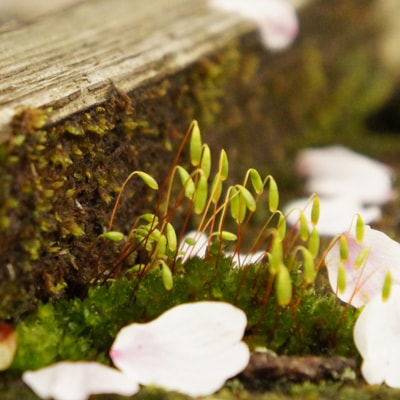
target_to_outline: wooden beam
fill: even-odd
[[[0,143],[8,138],[7,127],[18,107],[52,107],[52,123],[69,115],[105,101],[112,85],[128,93],[155,77],[161,78],[190,64],[200,57],[225,44],[234,37],[255,27],[238,17],[210,10],[205,0],[93,0],[78,3],[25,25],[16,26],[12,29],[0,32],[1,53],[0,74]]]

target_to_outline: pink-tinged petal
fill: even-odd
[[[121,370],[142,384],[153,384],[171,390],[175,390],[193,396],[207,395],[220,389],[228,378],[235,376],[247,366],[249,359],[249,351],[242,339],[247,322],[245,314],[239,309],[228,303],[207,301],[179,305],[169,310],[151,322],[142,324],[135,323],[122,328],[115,340],[110,352],[111,357],[115,365]]]
[[[391,294],[387,300],[383,302],[381,294],[377,294],[364,308],[357,320],[353,331],[355,344],[363,359],[361,371],[365,380],[370,384],[380,384],[384,382],[389,386],[393,387],[400,388],[400,285],[393,285]]]
[[[212,8],[223,11],[237,14],[246,19],[254,21],[258,26],[263,43],[266,47],[272,50],[280,50],[289,46],[296,37],[298,33],[298,19],[294,7],[288,2],[284,0],[249,0],[245,1],[241,0],[209,0],[209,4]]]
[[[331,198],[320,198],[320,214],[318,222],[316,226],[321,236],[334,236],[348,230],[354,220],[354,216],[358,213],[362,217],[364,222],[368,224],[380,219],[381,215],[381,209],[376,206],[364,206],[360,204],[358,200],[350,197],[339,196]],[[306,217],[309,222],[309,229],[312,230],[311,218],[312,202],[309,198],[304,198],[292,201],[285,206],[284,211],[287,223],[292,226],[298,226],[300,210],[304,212]]]
[[[264,46],[271,50],[282,50],[287,48],[294,40],[297,36],[299,31],[299,26],[296,12],[290,4],[282,1],[266,1],[264,5],[270,5],[271,9],[265,12],[258,20],[258,26]],[[273,3],[277,3],[274,6]]]
[[[391,200],[395,197],[395,193],[393,189],[393,170],[386,165],[370,158],[352,151],[342,146],[328,146],[330,147],[306,149],[301,151],[296,158],[295,169],[298,174],[307,178],[306,187],[309,193],[316,193],[321,196],[342,196],[353,197],[363,204],[383,204]]]
[[[206,254],[208,243],[208,237],[203,233],[195,231],[189,231],[183,238],[178,251],[178,257],[182,258],[182,262],[186,262],[189,258],[195,257],[204,258]],[[194,242],[194,244],[187,243],[189,242]]]
[[[126,396],[130,396],[138,392],[139,386],[137,382],[116,369],[94,362],[62,362],[34,371],[26,371],[22,377],[23,381],[40,397],[44,399],[67,400],[87,400],[91,395],[98,394],[107,394],[112,393]]]
[[[234,267],[240,267],[261,262],[265,256],[267,254],[263,251],[259,251],[252,253],[240,253],[228,251],[224,252],[225,256],[230,257],[232,257],[232,262]]]
[[[338,270],[340,261],[340,245],[338,240],[333,246],[326,256],[325,263],[327,267],[329,280],[333,291],[337,292],[338,297],[343,301],[349,303],[355,307],[359,307],[364,305],[382,291],[383,283],[387,272],[390,271],[395,283],[400,283],[400,244],[390,238],[384,233],[365,226],[364,238],[362,243],[358,244],[352,231],[345,234],[347,240],[349,253],[347,261],[344,264],[346,275],[346,290],[342,293],[337,291]],[[365,248],[369,248],[368,255],[365,262],[359,268],[355,268],[355,262],[359,254]]]

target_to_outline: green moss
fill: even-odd
[[[90,289],[87,297],[83,301],[77,298],[70,300],[62,299],[54,303],[42,304],[36,313],[17,325],[19,345],[16,357],[11,370],[21,372],[27,369],[36,369],[60,360],[97,359],[101,361],[107,360],[107,353],[118,330],[123,326],[133,322],[148,322],[175,305],[191,301],[210,300],[228,301],[235,304],[246,312],[248,319],[246,339],[251,346],[265,346],[282,354],[315,354],[355,356],[356,352],[353,344],[352,329],[356,315],[352,309],[344,313],[344,308],[338,305],[333,294],[322,289],[310,288],[303,294],[298,306],[284,308],[277,306],[275,298],[272,294],[264,308],[263,304],[264,292],[271,278],[267,271],[268,267],[251,266],[244,269],[232,269],[230,260],[221,258],[217,262],[214,258],[208,262],[195,258],[187,262],[184,266],[177,264],[175,268],[173,289],[167,291],[164,287],[160,272],[153,270],[140,279],[140,283],[135,279],[122,278]],[[300,281],[295,284],[295,293],[300,293],[304,284]]]
[[[24,110],[16,116],[10,130],[8,141],[0,144],[0,248],[5,249],[0,255],[0,318],[17,320],[35,308],[39,302],[66,297],[84,298],[90,285],[105,273],[111,274],[118,264],[120,246],[97,240],[108,224],[113,202],[123,181],[133,170],[142,169],[162,182],[181,136],[193,118],[197,118],[213,151],[224,147],[229,155],[234,177],[243,176],[244,168],[255,167],[264,175],[272,173],[278,181],[281,189],[293,192],[296,188],[288,161],[299,147],[341,141],[371,152],[383,146],[376,146],[377,140],[364,140],[363,119],[385,97],[391,82],[382,72],[374,58],[374,41],[376,36],[370,14],[370,2],[342,0],[307,8],[301,18],[304,38],[298,41],[290,51],[278,54],[267,53],[261,46],[257,34],[246,35],[191,66],[182,72],[140,88],[127,96],[115,90],[108,102],[54,125],[45,125],[51,110]],[[156,198],[139,180],[130,183],[122,200],[115,223],[115,228],[127,233],[136,215],[144,211],[152,211]],[[398,148],[393,141],[385,149],[395,155]],[[123,267],[131,267],[133,255]],[[221,288],[214,288],[213,296],[217,297]]]

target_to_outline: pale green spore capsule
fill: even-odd
[[[243,221],[245,217],[246,213],[246,206],[242,200],[242,197],[239,190],[235,187],[230,188],[232,192],[232,196],[230,199],[230,208],[232,217],[234,218],[237,224],[241,224]]]
[[[202,151],[202,144],[201,133],[198,124],[196,120],[195,119],[192,123],[191,129],[190,150],[190,154],[191,162],[194,167],[197,167],[200,163]]]
[[[160,235],[157,241],[156,250],[157,257],[162,257],[166,255],[167,245],[167,240],[166,236],[162,235]]]
[[[200,177],[197,186],[194,199],[194,205],[193,209],[195,213],[199,215],[203,212],[207,202],[208,190],[208,186],[207,177],[203,174],[201,172]]]
[[[320,214],[320,200],[318,196],[316,194],[313,199],[313,203],[311,211],[311,221],[314,227],[317,223],[318,223]]]
[[[195,192],[196,191],[195,184],[192,178],[188,172],[183,167],[179,166],[177,166],[177,170],[181,180],[182,186],[184,187],[185,197],[192,199]]]
[[[177,238],[175,230],[172,224],[171,223],[167,223],[166,230],[167,245],[169,250],[173,252],[175,252],[177,248]]]
[[[232,218],[234,218],[237,222],[238,214],[239,216],[240,203],[239,192],[235,187],[231,187],[230,192],[231,190],[231,196],[229,200],[230,209]]]
[[[142,171],[135,171],[138,176],[146,183],[146,185],[150,187],[151,189],[158,190],[158,184],[154,178],[150,175]]]
[[[201,159],[200,168],[203,172],[207,179],[209,177],[211,169],[211,152],[209,146],[206,144],[204,144],[203,147],[202,155]]]
[[[341,235],[339,241],[339,247],[340,257],[341,261],[344,261],[348,260],[349,252],[347,238],[343,235]]]
[[[300,237],[303,241],[307,241],[307,240],[309,236],[309,227],[307,218],[304,212],[302,211],[300,211],[299,222],[299,231]]]
[[[140,216],[140,218],[150,223],[154,223],[152,224],[157,225],[159,221],[157,216],[151,213],[145,213]]]
[[[217,236],[221,237],[221,239],[228,241],[236,241],[237,239],[237,235],[231,232],[227,231],[219,231],[221,232],[217,232],[213,233],[213,236]]]
[[[272,176],[269,176],[269,208],[270,212],[275,212],[278,210],[279,204],[279,192],[277,184],[275,180]]]
[[[313,258],[317,257],[319,251],[320,243],[320,238],[319,233],[316,227],[314,226],[311,232],[308,243],[308,249],[313,257]]]
[[[273,236],[273,241],[271,246],[271,250],[269,254],[269,270],[272,276],[278,274],[282,263],[283,253],[283,249],[282,242],[278,235]]]
[[[338,273],[337,280],[338,278],[337,284],[338,290],[340,293],[344,293],[346,289],[347,284],[346,279],[346,273],[344,264],[341,261],[338,266]]]
[[[258,171],[252,168],[252,169],[249,170],[250,177],[251,179],[252,185],[254,189],[257,194],[261,194],[263,192],[264,188],[264,184]]]
[[[285,306],[289,304],[292,298],[292,283],[289,271],[288,270],[285,265],[281,264],[279,271],[276,278],[275,285],[275,291],[277,299],[277,303],[281,306]]]
[[[101,237],[115,242],[122,241],[125,237],[126,236],[122,233],[117,231],[110,231],[106,232],[102,233],[104,234],[99,235],[99,239]]]
[[[220,153],[219,164],[219,169],[221,180],[224,181],[227,179],[229,171],[229,164],[227,155],[225,150],[223,148]]]
[[[173,277],[172,272],[164,260],[159,260],[161,268],[161,272],[162,278],[163,283],[166,290],[172,290],[173,286]]]
[[[283,240],[286,234],[286,229],[287,227],[286,220],[285,216],[281,213],[279,211],[279,218],[276,229],[277,229],[277,232],[280,239]]]
[[[216,174],[213,179],[212,185],[211,188],[211,199],[214,204],[216,204],[219,200],[221,196],[222,192],[222,180],[220,174]]]
[[[369,254],[370,249],[367,247],[366,247],[362,249],[358,255],[354,263],[354,267],[356,270],[363,266]]]
[[[359,215],[357,215],[356,226],[356,241],[359,245],[360,244],[363,242],[364,236],[365,225],[363,220],[361,216]]]
[[[315,276],[315,271],[314,258],[310,251],[308,249],[304,248],[302,249],[303,257],[304,276],[304,280],[306,284],[311,284],[314,282]]]
[[[387,301],[390,296],[393,280],[392,275],[390,271],[387,271],[383,285],[382,290],[382,299],[383,301]]]
[[[255,211],[256,209],[256,202],[253,196],[249,190],[243,186],[241,185],[237,185],[237,189],[238,188],[248,210],[249,209],[251,211]]]

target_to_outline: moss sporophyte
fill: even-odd
[[[17,324],[19,344],[10,372],[21,372],[46,366],[59,360],[94,360],[108,362],[107,352],[115,336],[121,327],[133,322],[147,322],[176,305],[194,301],[213,300],[228,302],[243,310],[247,316],[245,339],[251,349],[261,345],[282,354],[315,354],[355,356],[356,352],[352,338],[352,330],[357,311],[340,305],[329,287],[322,267],[324,254],[320,255],[318,231],[314,228],[318,221],[318,199],[313,196],[312,229],[310,234],[286,225],[285,217],[279,209],[279,191],[274,178],[269,175],[264,178],[253,168],[249,169],[242,182],[228,185],[229,161],[225,150],[221,151],[214,171],[208,146],[202,142],[199,125],[194,121],[186,133],[166,178],[160,185],[145,171],[133,171],[122,185],[106,231],[99,235],[98,241],[115,243],[121,246],[119,257],[92,284],[85,298],[61,299],[51,303],[41,304],[36,312]],[[150,189],[158,192],[158,198],[154,213],[145,213],[136,218],[128,232],[113,231],[113,223],[120,203],[127,190],[127,182],[133,179],[142,180]],[[269,209],[269,215],[250,244],[244,247],[246,232],[260,207]],[[190,169],[178,163],[187,141],[190,145]],[[179,230],[174,220],[175,213],[187,213]],[[236,227],[232,231],[224,228],[228,223]],[[188,225],[194,230],[188,235]]]
[[[279,209],[279,193],[277,183],[270,174],[263,178],[255,168],[249,169],[241,182],[228,185],[229,161],[225,151],[221,150],[214,172],[209,146],[203,143],[196,120],[189,127],[165,180],[160,184],[145,171],[132,171],[123,183],[113,208],[107,230],[98,236],[98,241],[121,244],[121,251],[117,260],[93,282],[85,298],[62,299],[52,303],[41,304],[36,312],[17,324],[18,346],[15,358],[9,369],[10,373],[39,369],[59,361],[82,361],[77,364],[87,373],[99,367],[81,360],[95,360],[110,365],[107,354],[120,328],[133,323],[137,332],[154,318],[154,326],[175,308],[187,304],[229,304],[246,316],[244,339],[250,350],[261,347],[286,355],[313,354],[357,357],[357,351],[353,341],[353,326],[357,346],[365,359],[363,373],[368,381],[398,385],[391,368],[387,368],[387,374],[381,377],[371,365],[372,356],[364,348],[364,338],[375,343],[380,337],[362,332],[360,327],[371,325],[376,311],[393,312],[392,288],[397,297],[398,273],[385,264],[382,270],[374,247],[373,238],[389,251],[392,258],[385,258],[391,266],[399,257],[399,245],[382,233],[365,226],[360,216],[355,217],[352,229],[335,237],[325,250],[321,250],[318,226],[321,205],[318,196],[312,195],[309,201],[311,207],[310,218],[301,210],[297,224],[289,228],[285,216]],[[113,230],[113,225],[128,182],[137,178],[158,194],[155,210],[137,217],[127,232]],[[268,208],[269,215],[245,249],[245,235],[260,207]],[[9,368],[16,345],[16,336],[12,331],[3,341],[4,369]],[[101,371],[111,382],[118,381],[130,394],[138,390],[103,364]],[[133,364],[127,359],[123,347],[111,352],[115,365],[130,369]],[[359,310],[340,304],[336,296],[352,305],[355,301],[369,302],[368,296],[374,297],[355,325]],[[188,141],[191,168],[180,165],[178,161]],[[179,231],[173,217],[178,212],[187,213]],[[159,379],[164,388],[181,388],[181,381],[174,384]],[[71,368],[71,364],[58,363],[53,366],[58,369]],[[145,375],[140,383],[150,383],[154,377]],[[140,333],[138,341],[132,344],[136,350],[144,336]],[[25,374],[27,383],[36,374]],[[328,278],[323,268],[326,262]],[[240,368],[245,368],[241,357]]]

